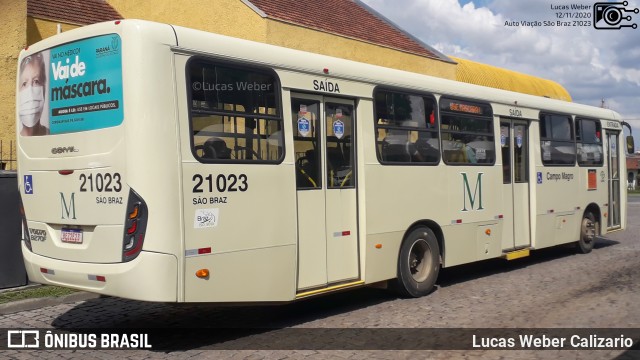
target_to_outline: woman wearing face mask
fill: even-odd
[[[42,123],[41,118],[45,103],[46,80],[45,63],[42,54],[38,53],[27,57],[23,59],[20,65],[19,86],[19,116],[22,124],[21,135],[26,136],[37,136],[49,134],[49,128]]]

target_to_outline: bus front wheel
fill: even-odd
[[[599,233],[599,223],[591,212],[586,212],[582,220],[581,225],[580,234],[580,238],[576,245],[579,252],[585,254],[591,252],[593,248],[595,243],[596,237]]]
[[[407,237],[403,240],[400,251],[398,262],[397,280],[396,289],[402,296],[417,297],[426,295],[433,291],[440,267],[440,252],[438,242],[435,235],[432,230],[426,227],[418,227],[410,232]]]

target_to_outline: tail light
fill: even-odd
[[[142,250],[148,217],[148,213],[146,204],[140,196],[132,189],[130,190],[125,219],[125,226],[123,236],[122,258],[123,262],[131,261],[137,257]]]
[[[32,247],[28,228],[27,223],[24,207],[23,205],[21,195],[20,197],[19,210],[21,218],[22,228],[22,239],[25,243],[26,247],[32,252]]]

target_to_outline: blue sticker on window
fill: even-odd
[[[336,120],[335,122],[334,120],[333,127],[334,135],[339,139],[341,139],[344,135],[345,127],[344,129],[344,124],[342,121],[338,120]]]
[[[537,172],[537,184],[542,184],[543,181],[542,172]]]
[[[298,131],[301,136],[305,137],[309,135],[310,131],[310,121],[303,117],[298,119],[297,123],[298,127]]]

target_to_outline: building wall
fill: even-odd
[[[39,19],[28,16],[27,19],[27,32],[26,36],[28,45],[33,44],[41,40],[52,36],[58,33],[58,23],[62,32],[71,30],[80,27],[79,25],[68,24],[51,20]]]
[[[140,0],[136,1],[126,0],[106,0],[109,4],[125,18],[131,18],[167,23],[221,34],[261,42],[265,42],[266,23],[262,17],[239,0],[200,0],[176,1]]]
[[[394,50],[388,48],[277,21],[263,18],[239,0],[192,0],[188,2],[164,2],[161,7],[157,0],[142,0],[133,2],[129,0],[107,0],[109,4],[125,18],[136,18],[168,23],[266,43],[364,62],[452,79],[455,79],[455,64],[448,63]]]
[[[26,46],[26,14],[27,12],[26,1],[0,1],[0,21],[3,25],[2,41],[0,43],[0,82],[0,137],[3,147],[3,152],[0,157],[4,158],[9,156],[9,141],[14,141],[15,137],[15,89],[18,57],[20,50]]]
[[[275,20],[268,19],[266,42],[270,44],[312,52],[347,59],[393,68],[455,80],[456,72],[456,65],[451,63],[412,54],[352,39],[298,26]]]

